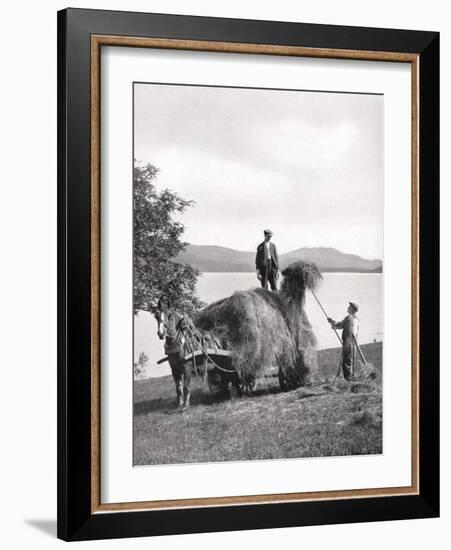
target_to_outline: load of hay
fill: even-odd
[[[283,390],[311,383],[317,369],[316,339],[304,309],[306,289],[315,289],[322,277],[315,265],[302,262],[296,262],[287,267],[282,273],[283,277],[280,293],[261,289],[235,292],[232,296],[213,303],[202,310],[197,316],[195,321],[196,325],[203,330],[212,332],[224,348],[232,352],[232,366],[237,372],[245,388],[252,388],[257,377],[277,367],[281,387]]]

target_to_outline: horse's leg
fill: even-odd
[[[182,372],[179,365],[178,361],[173,358],[169,355],[169,362],[171,369],[176,388],[177,400],[177,406],[182,408],[183,404],[183,391]]]
[[[234,372],[227,375],[227,387],[229,394],[230,399],[232,400],[243,395],[243,392],[238,373]]]
[[[192,361],[188,361],[183,364],[183,384],[184,402],[184,406],[188,408],[190,405],[190,383],[192,372]]]
[[[239,379],[238,375],[234,375],[233,380],[233,384],[235,388],[237,396],[240,397],[243,395],[242,386]]]

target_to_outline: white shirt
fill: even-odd
[[[358,318],[354,315],[352,316],[350,316],[349,322],[349,326],[352,332],[356,338],[357,339],[359,328],[359,322]]]
[[[345,329],[345,328],[347,324],[350,330],[354,335],[357,340],[359,328],[359,319],[354,315],[348,314],[342,321],[334,323],[334,327],[340,329]]]
[[[266,241],[268,242],[265,242],[265,247],[266,245],[268,255],[268,259],[271,259],[270,246],[270,241]]]

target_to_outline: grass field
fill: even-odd
[[[339,348],[319,351],[320,381],[313,386],[284,393],[279,390],[277,378],[260,379],[255,395],[229,401],[212,395],[200,379],[192,378],[192,407],[186,411],[175,407],[175,389],[172,376],[135,381],[134,392],[134,465],[184,463],[241,460],[377,454],[382,452],[382,343],[362,345],[364,356],[374,366],[374,374],[370,379],[357,362],[355,382],[347,383],[341,377],[333,384],[340,356]]]

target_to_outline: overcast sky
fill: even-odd
[[[134,157],[141,162],[149,162],[161,169],[156,184],[159,189],[168,188],[195,202],[195,206],[184,214],[182,220],[187,228],[183,239],[194,244],[214,244],[241,250],[253,250],[262,239],[263,228],[271,227],[280,254],[302,247],[326,246],[370,258],[383,257],[383,96],[295,91],[282,91],[146,84],[135,84],[135,126]]]

